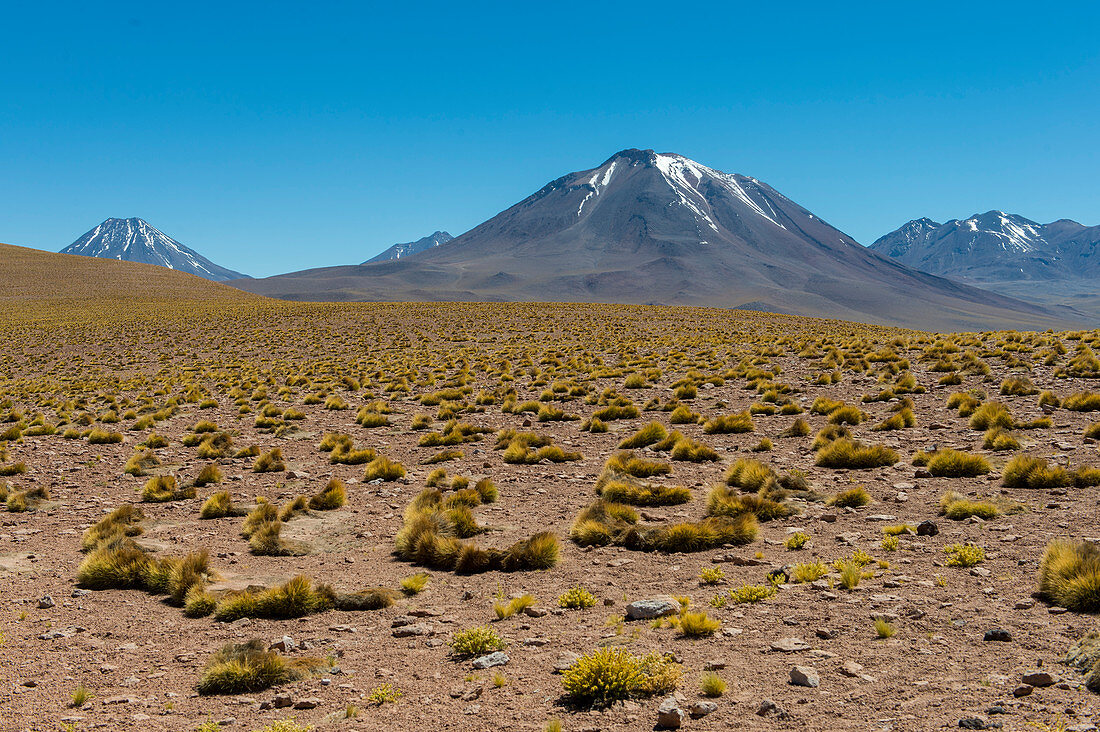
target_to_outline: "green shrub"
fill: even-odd
[[[568,609],[583,609],[595,606],[597,602],[596,597],[586,589],[578,585],[568,590],[558,597],[558,603],[560,607]]]
[[[575,704],[584,706],[604,705],[634,697],[669,693],[674,690],[682,672],[677,664],[667,657],[650,654],[646,656],[637,656],[623,649],[606,647],[596,650],[582,657],[563,673],[563,686],[568,697]]]
[[[969,543],[945,546],[944,550],[948,555],[946,562],[947,566],[960,567],[971,567],[985,560],[985,552],[982,547]]]
[[[506,644],[495,630],[486,626],[479,626],[455,633],[449,644],[454,654],[460,657],[468,657],[503,650]]]

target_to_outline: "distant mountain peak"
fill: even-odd
[[[447,243],[455,238],[447,232],[438,230],[429,235],[413,242],[395,244],[374,257],[368,260],[363,264],[402,259]]]
[[[926,218],[913,221],[871,243],[871,249],[913,267],[934,274],[986,282],[1003,282],[1072,279],[1097,276],[1100,272],[1100,227],[1086,227],[1074,221],[1063,219],[1044,225],[1019,215],[991,209],[962,220],[956,219],[940,225]]]
[[[131,217],[127,218],[108,218],[61,251],[62,254],[68,254],[152,264],[192,274],[215,281],[220,281],[243,278],[247,276],[215,264],[201,255],[168,236],[141,218]]]

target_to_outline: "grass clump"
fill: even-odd
[[[200,518],[205,519],[210,519],[221,518],[229,516],[241,516],[246,515],[248,511],[235,505],[228,491],[218,491],[210,496],[203,504],[200,511]]]
[[[718,453],[712,448],[691,438],[682,437],[671,447],[670,456],[672,460],[698,463],[703,462],[717,462],[720,458]]]
[[[659,422],[653,422],[640,429],[633,435],[621,441],[618,447],[621,450],[628,450],[645,447],[659,442],[669,436],[667,431]]]
[[[700,689],[703,695],[710,698],[717,698],[722,696],[728,689],[728,684],[717,674],[711,671],[704,673],[700,683]]]
[[[802,550],[810,539],[809,535],[802,531],[796,531],[788,536],[784,542],[785,548],[789,551],[797,551]]]
[[[578,585],[571,588],[559,596],[558,601],[559,606],[566,609],[584,609],[596,606],[597,600],[594,595],[586,589]]]
[[[384,482],[389,482],[405,477],[406,471],[402,465],[384,456],[379,456],[370,462],[366,467],[363,478],[364,482],[370,482],[376,480],[380,480]]]
[[[211,657],[196,688],[201,695],[253,693],[294,681],[303,679],[322,666],[316,659],[299,659],[288,661],[274,651],[265,649],[261,640],[252,640],[247,643],[226,645]]]
[[[117,444],[122,442],[124,438],[121,433],[103,430],[99,428],[93,428],[88,432],[87,440],[89,444]]]
[[[334,477],[328,481],[324,489],[309,498],[308,503],[309,509],[322,511],[327,510],[335,510],[345,505],[346,501],[346,489],[344,483],[338,478]]]
[[[214,613],[214,619],[223,622],[231,622],[245,617],[273,619],[286,619],[303,617],[330,609],[336,605],[336,593],[327,585],[314,585],[308,577],[300,575],[281,585],[261,591],[245,591],[226,594],[218,603]]]
[[[843,508],[851,507],[856,508],[868,505],[872,500],[870,495],[863,486],[856,486],[851,488],[838,492],[826,500],[827,505]]]
[[[366,698],[366,702],[374,706],[381,706],[387,703],[394,703],[403,697],[403,693],[391,684],[387,683],[371,690]]]
[[[255,462],[252,470],[257,473],[280,472],[285,471],[286,467],[281,450],[280,448],[275,448],[270,451],[259,456]]]
[[[104,518],[87,529],[84,533],[82,539],[82,551],[87,552],[101,545],[116,544],[129,537],[140,535],[144,531],[140,524],[144,519],[144,515],[140,508],[129,504],[124,504],[114,510]]]
[[[940,513],[951,520],[963,520],[975,516],[988,520],[996,517],[1000,512],[996,505],[987,501],[974,501],[967,499],[955,492],[949,490],[940,500],[939,505]]]
[[[986,430],[992,427],[999,427],[1010,430],[1014,425],[1014,421],[1008,409],[1002,404],[995,402],[981,404],[970,416],[969,427],[974,430]]]
[[[969,477],[975,477],[988,474],[991,469],[989,463],[982,456],[946,448],[936,452],[930,459],[927,466],[930,473],[936,477],[948,477],[952,478]]]
[[[1079,392],[1071,395],[1065,398],[1062,403],[1062,407],[1068,410],[1081,412],[1100,411],[1100,393],[1084,392]]]
[[[891,623],[882,618],[877,618],[874,622],[874,627],[876,634],[879,639],[886,639],[896,635],[896,627]]]
[[[1005,487],[1010,488],[1045,489],[1067,487],[1073,483],[1073,476],[1066,470],[1059,466],[1050,466],[1046,459],[1027,455],[1015,455],[1005,467],[1002,474],[1002,482]]]
[[[711,636],[721,628],[721,622],[709,617],[704,611],[692,612],[685,611],[680,614],[678,623],[680,632],[683,636],[693,638]]]
[[[494,612],[498,620],[504,620],[524,611],[535,604],[535,597],[529,594],[526,594],[521,596],[515,597],[505,602],[503,598],[499,598],[493,605]]]
[[[828,568],[822,561],[815,561],[796,564],[790,574],[791,580],[795,583],[810,583],[822,578],[829,572]]]
[[[195,486],[199,487],[203,487],[207,485],[219,483],[225,478],[217,464],[211,463],[202,468],[195,480]]]
[[[736,434],[753,432],[755,428],[750,413],[746,411],[732,415],[718,416],[704,422],[703,428],[704,434]]]
[[[596,650],[582,657],[563,673],[563,686],[570,701],[581,706],[601,706],[634,697],[642,697],[669,693],[674,690],[682,672],[679,665],[668,657],[652,654],[637,656],[621,648],[604,647]]]
[[[621,451],[612,456],[607,463],[607,469],[613,473],[642,478],[670,474],[672,469],[669,464],[661,461],[654,461],[636,457],[629,451]]]
[[[705,585],[716,585],[721,583],[725,578],[724,571],[719,567],[715,566],[704,568],[700,573],[700,582]]]
[[[123,473],[135,476],[142,476],[146,475],[148,470],[162,466],[162,463],[156,454],[151,450],[144,451],[131,456],[124,465]]]
[[[893,465],[899,460],[898,454],[893,450],[881,445],[865,445],[846,437],[841,437],[825,445],[818,450],[815,464],[819,467],[835,468],[864,469]]]
[[[144,485],[141,496],[144,502],[164,502],[196,498],[195,486],[189,486],[179,487],[175,477],[170,475],[150,478]]]
[[[685,503],[691,500],[691,491],[685,487],[643,483],[621,478],[611,478],[606,474],[597,482],[596,491],[599,496],[608,501],[633,505],[646,506],[676,505]]]
[[[416,595],[423,591],[427,586],[430,580],[430,576],[428,573],[420,572],[403,578],[400,582],[401,591],[410,596]]]
[[[1090,542],[1075,542],[1057,538],[1048,544],[1040,564],[1038,592],[1045,598],[1075,612],[1100,612],[1100,548]]]
[[[983,448],[988,450],[997,451],[1010,451],[1020,449],[1021,444],[1017,438],[1010,432],[1000,427],[993,427],[986,431],[983,441]]]

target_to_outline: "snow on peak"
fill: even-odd
[[[708,214],[709,204],[705,196],[700,190],[702,183],[708,179],[716,183],[746,205],[755,213],[780,228],[787,228],[778,221],[778,215],[767,198],[761,194],[756,179],[724,173],[708,167],[677,154],[663,153],[653,155],[653,162],[669,184],[679,195],[681,203],[690,209],[717,232],[717,227]],[[743,185],[742,181],[747,181],[750,185]]]

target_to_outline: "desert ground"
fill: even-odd
[[[29,290],[8,294],[0,328],[0,461],[7,511],[0,514],[0,725],[5,730],[633,730],[675,725],[692,730],[1092,729],[1099,707],[1089,671],[1100,651],[1087,642],[1075,667],[1062,660],[1095,626],[1100,603],[1100,562],[1088,542],[1099,535],[1100,332],[938,334],[740,311],[661,307],[512,304],[300,304],[264,300],[213,287],[202,297],[165,296],[53,298]]]

